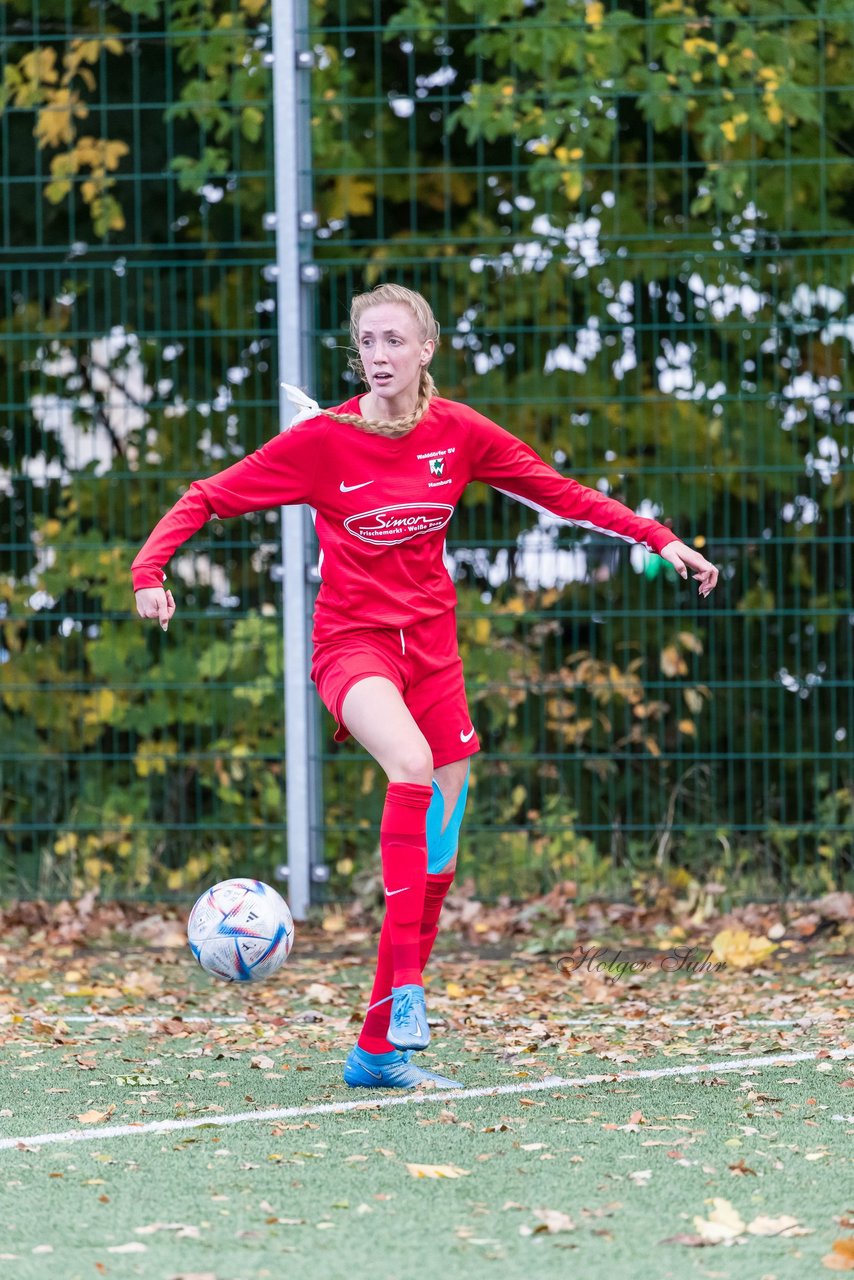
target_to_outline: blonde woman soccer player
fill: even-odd
[[[196,481],[157,525],[132,565],[138,614],[167,627],[176,607],[171,591],[164,589],[164,568],[178,547],[214,515],[222,519],[284,504],[307,503],[315,512],[322,578],[314,618],[312,679],[337,724],[335,740],[352,735],[385,771],[388,783],[381,823],[381,860],[386,903],[374,985],[361,1034],[346,1060],[343,1078],[349,1086],[411,1088],[431,1080],[446,1088],[462,1084],[411,1063],[410,1054],[430,1044],[422,975],[436,937],[442,904],[454,877],[459,829],[467,796],[470,759],[480,748],[468,711],[456,634],[455,589],[443,561],[444,533],[466,485],[480,480],[531,506],[584,527],[642,544],[674,566],[684,579],[691,571],[705,597],[717,583],[718,569],[659,522],[639,517],[621,503],[559,474],[522,441],[465,405],[438,397],[429,369],[438,341],[438,326],[423,296],[389,283],[352,299],[350,322],[359,371],[369,390],[332,410],[315,409],[250,455],[208,479]]]

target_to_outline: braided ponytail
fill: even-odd
[[[419,326],[421,341],[431,341],[438,346],[439,326],[426,299],[420,294],[399,285],[385,284],[352,299],[350,313],[350,329],[353,348],[349,361],[351,369],[368,385],[358,348],[360,316],[371,307],[382,304],[404,305],[412,314]],[[323,415],[335,421],[349,424],[368,434],[397,438],[407,435],[417,424],[428,410],[430,400],[436,393],[436,386],[427,366],[421,368],[417,403],[412,412],[404,417],[388,420],[370,420],[357,414],[323,411]]]

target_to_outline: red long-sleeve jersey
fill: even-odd
[[[584,527],[642,544],[656,553],[678,537],[660,523],[636,515],[625,505],[554,471],[530,446],[464,404],[434,397],[426,414],[409,434],[399,439],[367,434],[350,424],[337,423],[322,413],[277,435],[258,450],[211,477],[194,482],[156,526],[132,565],[134,590],[163,585],[164,568],[174,551],[213,516],[228,518],[279,505],[305,503],[312,509],[320,548],[320,587],[315,608],[314,631],[316,643],[362,627],[405,627],[448,610],[456,603],[456,592],[443,560],[445,530],[466,485],[479,480],[526,504]],[[359,414],[358,396],[332,411]]]

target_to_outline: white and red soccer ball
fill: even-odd
[[[268,977],[279,969],[289,955],[294,940],[294,924],[288,905],[278,892],[262,881],[246,878],[234,878],[215,884],[198,898],[189,916],[187,930],[189,945],[197,961],[208,973],[228,981],[240,982],[257,981]]]

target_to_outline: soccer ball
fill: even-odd
[[[201,967],[214,976],[235,982],[257,981],[272,975],[287,959],[294,940],[294,924],[288,905],[277,891],[259,880],[234,878],[216,884],[198,898],[189,916],[187,930],[190,948]]]

